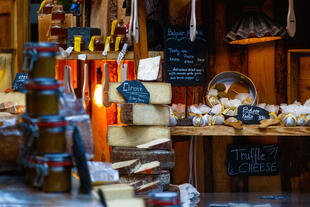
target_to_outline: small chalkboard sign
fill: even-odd
[[[206,74],[205,70],[206,66],[206,45],[207,41],[203,27],[198,27],[195,41],[191,43],[190,36],[189,25],[169,25],[166,30],[165,39],[165,50],[166,78],[166,82],[170,83],[174,86],[191,86],[204,85],[206,81]]]
[[[238,107],[237,115],[237,119],[243,122],[243,124],[260,124],[258,123],[262,120],[268,119],[270,118],[269,113],[268,111],[262,108],[254,106],[248,105],[242,105]]]
[[[229,176],[254,176],[275,175],[279,175],[279,146],[275,144],[271,144],[269,145],[227,145],[227,172]]]
[[[17,91],[24,91],[25,89],[25,88],[24,84],[28,82],[29,80],[28,74],[27,73],[23,73],[19,72],[17,73],[12,85],[12,90]]]
[[[127,104],[128,103],[142,103],[149,104],[150,95],[146,88],[145,87],[141,82],[136,80],[131,80],[133,81],[126,81],[121,84],[117,89],[123,96],[125,99]]]

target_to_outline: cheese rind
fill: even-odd
[[[136,191],[137,193],[141,195],[142,194],[147,194],[155,190],[158,192],[162,191],[162,186],[160,185],[160,181],[156,180],[158,181],[156,181],[149,183],[146,184],[139,187]]]
[[[141,144],[160,138],[165,138],[170,139],[170,130],[168,127],[158,126],[141,127],[139,126],[123,126],[113,125],[108,127],[108,132],[107,136],[108,138],[108,143],[110,146],[129,147],[134,147]]]
[[[134,159],[136,160],[130,160],[126,161],[118,162],[112,164],[112,168],[118,170],[119,172],[119,174],[130,174],[137,170],[137,169],[141,167],[141,163],[139,159]]]
[[[123,199],[107,201],[107,206],[110,207],[145,207],[145,204],[143,199],[139,198],[133,198],[131,199]]]
[[[161,170],[160,166],[160,162],[158,161],[154,161],[152,162],[146,163],[141,165],[138,169],[134,171],[134,174],[160,174]]]
[[[110,185],[94,186],[93,189],[94,192],[97,193],[100,188],[103,192],[106,200],[125,199],[134,197],[134,189],[132,186],[125,184],[112,184]]]
[[[170,139],[162,138],[158,139],[139,145],[135,146],[138,148],[145,149],[168,149],[168,150],[172,149],[172,143]]]
[[[150,98],[149,103],[152,104],[171,104],[172,94],[172,90],[171,85],[170,83],[152,82],[142,82],[150,94]],[[122,83],[116,82],[111,82],[109,86],[109,102],[116,103],[125,103],[125,100],[123,96],[119,93],[117,89],[121,84]]]
[[[142,104],[122,104],[121,107],[121,115],[120,113],[121,121],[122,123],[130,125],[148,125],[153,126],[157,125],[158,126],[169,126],[170,118],[169,106],[158,105]]]

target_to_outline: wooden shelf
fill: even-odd
[[[265,129],[261,129],[256,125],[246,125],[243,130],[235,130],[234,128],[225,126],[213,126],[199,127],[185,126],[181,126],[171,127],[171,136],[310,136],[310,127],[291,127],[273,126]]]
[[[72,52],[70,56],[68,58],[64,58],[60,56],[57,57],[58,60],[62,60],[66,59],[70,60],[74,60],[78,59],[78,55],[82,54],[86,54],[87,56],[87,60],[106,60],[104,59],[111,60],[117,60],[119,53],[120,52],[109,52],[106,58],[102,55],[102,51],[97,51],[93,52],[87,51],[83,51],[81,52]],[[164,52],[162,51],[150,51],[149,53],[149,57],[161,56],[162,59],[164,59]],[[128,51],[125,57],[125,59],[130,60],[134,60],[134,52],[132,51]]]

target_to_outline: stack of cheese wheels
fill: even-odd
[[[151,192],[161,192],[170,182],[170,174],[169,170],[172,170],[174,166],[174,152],[172,148],[172,144],[170,135],[169,122],[170,117],[168,104],[171,104],[172,93],[170,84],[158,82],[145,82],[140,75],[140,80],[150,94],[149,104],[133,103],[124,103],[125,101],[121,94],[118,92],[117,87],[122,83],[110,83],[109,94],[109,102],[120,103],[120,115],[122,123],[127,125],[111,125],[108,129],[108,144],[113,147],[111,158],[113,168],[119,170],[121,182],[129,184],[134,187],[136,194],[147,194]],[[159,78],[155,75],[153,78],[154,81]]]

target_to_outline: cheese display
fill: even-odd
[[[150,94],[150,104],[171,104],[172,94],[171,84],[167,83],[153,82],[143,82],[143,84]],[[124,97],[119,93],[117,89],[117,88],[122,84],[118,82],[114,82],[109,84],[109,102],[116,103],[124,103],[125,101]]]
[[[138,169],[134,171],[134,174],[160,174],[161,170],[160,166],[160,162],[156,161],[153,161],[153,162],[142,164]]]
[[[121,107],[121,122],[125,124],[132,125],[161,125],[168,126],[169,124],[170,119],[169,108],[168,106],[155,105],[143,104],[122,104]]]
[[[174,159],[175,154],[174,150],[151,150],[134,148],[122,147],[113,147],[111,155],[111,159],[112,163],[134,159],[140,159],[141,163],[146,163],[154,161],[159,161],[162,169],[172,170],[175,164],[175,157]]]
[[[103,192],[106,200],[116,200],[132,198],[134,197],[134,189],[133,187],[126,184],[112,184],[110,185],[94,186],[93,189],[94,194],[98,194],[96,193],[100,188]]]
[[[133,198],[131,199],[123,199],[113,200],[107,201],[107,206],[112,207],[126,207],[124,206],[129,207],[145,207],[145,204],[143,199],[137,198]]]
[[[155,140],[159,138],[165,138],[170,139],[170,130],[168,127],[154,126],[147,127],[133,126],[124,126],[112,125],[114,126],[109,126],[108,131],[107,138],[108,136],[108,144],[111,146],[132,147],[151,141]]]
[[[139,159],[136,159],[132,160],[125,161],[114,163],[112,164],[112,168],[119,171],[120,174],[130,174],[135,172],[135,171],[141,167],[141,163]]]
[[[172,149],[172,141],[170,139],[164,138],[160,138],[155,140],[139,145],[138,145],[135,147],[142,149]]]

